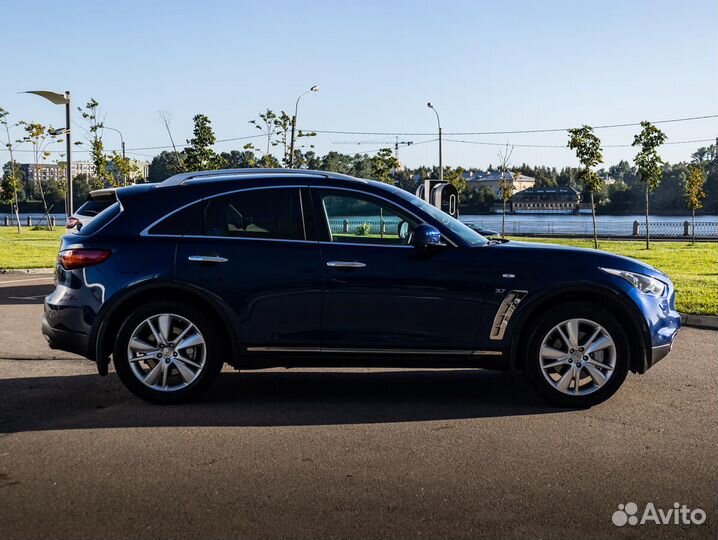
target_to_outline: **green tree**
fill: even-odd
[[[185,156],[184,152],[175,153],[174,151],[163,151],[154,157],[150,163],[147,182],[159,182],[169,177],[184,171],[184,166]]]
[[[590,194],[590,198],[592,214],[594,243],[594,248],[598,247],[594,193],[601,190],[604,183],[602,179],[592,168],[603,162],[603,157],[600,140],[593,132],[593,128],[589,126],[585,125],[580,128],[568,129],[569,138],[568,147],[574,150],[578,159],[582,166],[578,173],[577,177],[583,185],[584,190],[588,190]]]
[[[134,183],[133,176],[139,172],[139,168],[137,166],[130,158],[124,157],[119,153],[115,151],[110,158],[109,162],[110,174],[110,184],[114,187],[126,186],[129,183]]]
[[[9,168],[4,168],[3,173],[2,180],[0,184],[0,201],[10,205],[15,216],[16,220],[18,234],[22,234],[22,228],[19,216],[19,203],[18,199],[21,186],[18,170],[18,165],[14,159],[14,148],[15,142],[12,138],[11,133],[11,127],[16,127],[17,123],[11,126],[9,119],[9,112],[0,107],[0,125],[5,133],[4,140],[0,140],[4,147],[8,150],[10,158]]]
[[[634,162],[644,186],[645,210],[646,249],[650,249],[649,219],[649,194],[658,187],[661,181],[663,171],[662,170],[663,161],[658,154],[657,149],[667,140],[667,136],[663,132],[648,121],[641,121],[642,131],[635,136],[632,145],[640,148],[634,160]]]
[[[271,146],[278,144],[274,139],[277,128],[277,115],[268,108],[265,113],[261,113],[258,120],[251,120],[248,122],[256,127],[267,139],[265,155],[271,154],[270,153]]]
[[[99,102],[92,97],[84,107],[78,107],[78,110],[85,121],[87,125],[88,140],[90,148],[90,156],[93,166],[93,174],[91,180],[93,188],[102,188],[111,181],[111,175],[107,169],[108,160],[104,150],[102,135],[104,126],[101,116]],[[79,140],[76,144],[83,144]]]
[[[371,174],[372,178],[381,182],[389,184],[393,184],[394,182],[392,175],[393,171],[398,167],[399,163],[390,148],[382,148],[370,159],[371,167]]]
[[[216,137],[211,126],[211,123],[207,116],[202,114],[196,114],[193,119],[194,123],[193,138],[186,142],[190,145],[184,150],[185,156],[185,160],[184,165],[186,169],[192,171],[209,170],[222,169],[223,161],[211,147],[216,143]]]
[[[465,169],[461,167],[452,168],[445,165],[444,170],[443,178],[445,182],[447,182],[455,187],[460,195],[466,190],[466,181],[464,177]]]
[[[40,161],[46,161],[50,156],[50,152],[46,149],[55,142],[61,142],[62,140],[57,138],[55,130],[48,126],[37,123],[21,121],[17,124],[22,126],[25,131],[26,136],[18,142],[23,142],[31,144],[34,161],[34,170],[37,181],[36,183],[43,206],[45,218],[47,219],[47,226],[51,231],[53,229],[49,214],[51,209],[48,205],[45,190],[40,173]]]
[[[688,173],[685,180],[684,187],[684,194],[688,208],[692,211],[692,243],[695,243],[695,211],[703,207],[703,201],[706,195],[703,189],[706,181],[706,174],[702,167],[696,164],[689,165]]]

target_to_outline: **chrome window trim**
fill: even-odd
[[[282,185],[248,187],[227,191],[196,199],[162,216],[143,229],[140,233],[140,237],[177,238],[192,238],[271,241],[300,242],[331,245],[360,246],[397,248],[413,248],[413,246],[401,244],[397,245],[322,241],[306,240],[306,223],[301,194],[301,188],[339,190],[359,193],[380,199],[403,210],[421,223],[427,223],[421,217],[385,197],[357,189],[343,187],[329,186],[289,184]],[[305,240],[266,238],[212,236],[206,235],[184,235],[150,234],[149,230],[163,220],[191,206],[214,198],[241,192],[270,189],[286,189],[293,188],[299,190],[300,201],[302,213],[302,223],[305,230]],[[442,234],[451,246],[455,247],[458,245],[451,239]]]
[[[140,237],[155,237],[178,238],[188,237],[201,238],[221,238],[244,239],[256,239],[258,238],[240,237],[211,236],[201,235],[180,235],[158,234],[150,234],[149,230],[162,221],[194,204],[198,204],[207,201],[211,199],[245,191],[252,191],[270,189],[296,189],[299,191],[300,203],[300,210],[302,214],[302,225],[306,242],[306,229],[303,208],[301,201],[301,189],[308,186],[293,184],[291,185],[259,186],[238,189],[227,191],[196,199],[186,204],[167,213],[153,222],[140,232]],[[282,239],[268,239],[261,240],[284,240]],[[291,240],[295,242],[301,240]]]

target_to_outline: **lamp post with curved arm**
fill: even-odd
[[[71,166],[71,146],[70,113],[71,104],[69,91],[64,92],[64,94],[48,91],[38,90],[40,91],[29,91],[23,92],[41,96],[54,104],[61,105],[65,104],[66,120],[66,127],[65,131],[66,139],[66,152],[67,156],[66,171],[67,190],[66,191],[66,217],[69,218],[73,212],[73,192]]]
[[[431,103],[432,102],[427,103],[428,108],[432,109],[436,115],[438,127],[438,132],[439,154],[439,181],[443,183],[443,173],[442,150],[442,131],[439,114]]]
[[[319,92],[319,86],[315,85],[309,89],[299,95],[296,101],[294,114],[292,118],[292,126],[291,137],[290,150],[289,167],[292,168],[294,163],[294,159],[295,137],[297,121],[298,109],[299,102],[301,98],[305,95],[310,92]]]

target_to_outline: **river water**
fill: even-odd
[[[593,230],[591,215],[536,214],[506,215],[506,234],[511,235],[534,234],[561,235],[591,235]],[[597,215],[597,226],[599,234],[605,236],[632,236],[634,229],[634,222],[638,222],[638,233],[644,234],[644,216],[638,215],[617,216],[607,215]],[[684,223],[692,221],[690,216],[649,216],[650,234],[658,236],[682,237],[685,231]],[[696,237],[718,237],[718,216],[697,216],[696,221]],[[477,223],[485,228],[500,232],[502,218],[500,214],[482,215],[468,215],[461,215],[461,220],[467,223]],[[29,215],[32,219],[34,225],[42,218],[41,214],[20,214],[22,223],[26,224]],[[57,225],[65,225],[65,216],[61,214],[51,214],[55,217]],[[0,214],[0,226],[4,225],[7,214]],[[360,222],[364,218],[355,218]]]

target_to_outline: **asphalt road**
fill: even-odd
[[[692,329],[682,331],[673,353],[645,376],[631,376],[612,400],[588,411],[552,409],[507,375],[485,371],[359,370],[273,370],[245,373],[225,372],[211,395],[192,405],[161,407],[140,402],[124,390],[114,374],[100,379],[91,363],[70,354],[49,350],[39,332],[40,299],[50,286],[38,276],[0,277],[0,536],[4,538],[309,538],[676,538],[715,538],[718,485],[717,332]],[[612,525],[611,517],[618,505],[630,502],[669,510],[675,502],[706,511],[705,525]]]

